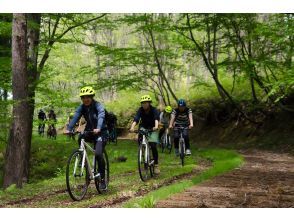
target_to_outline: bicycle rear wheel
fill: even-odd
[[[110,174],[109,167],[109,162],[107,153],[105,149],[104,148],[103,154],[103,158],[105,162],[105,176],[104,178],[106,186],[108,187],[109,183],[109,172]],[[101,178],[95,178],[94,181],[95,182],[95,186],[98,192],[101,194],[106,191],[100,188],[100,184]],[[94,174],[100,173],[99,172],[98,166],[98,162],[96,159],[95,161],[94,170]]]
[[[145,151],[147,146],[142,144],[141,144],[138,149],[138,169],[140,177],[143,182],[147,180],[149,177],[149,161],[145,162]],[[150,172],[151,174],[151,169]]]
[[[82,168],[82,164],[83,152],[77,150],[72,153],[72,154],[69,158],[67,163],[66,172],[66,183],[68,192],[70,196],[73,200],[78,201],[82,200],[86,194],[90,181],[89,175],[87,167],[87,166],[86,162]]]

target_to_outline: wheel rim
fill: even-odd
[[[86,194],[89,183],[89,177],[86,166],[82,167],[80,165],[82,160],[83,154],[80,152],[75,152],[71,157],[68,162],[66,174],[67,184],[67,188],[70,195],[73,200],[82,200],[85,195]]]

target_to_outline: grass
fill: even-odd
[[[110,182],[109,191],[105,194],[99,195],[92,184],[84,200],[79,202],[73,202],[65,190],[65,167],[67,159],[70,154],[76,147],[76,142],[67,140],[66,137],[58,136],[58,140],[51,140],[34,136],[32,142],[32,166],[30,183],[24,185],[22,189],[17,189],[14,185],[5,190],[0,190],[0,204],[9,207],[87,207],[117,198],[126,195],[132,196],[140,190],[145,190],[150,191],[159,185],[175,176],[190,172],[196,167],[200,157],[207,158],[214,161],[213,169],[208,173],[205,172],[198,176],[199,180],[194,178],[191,185],[191,180],[183,181],[154,191],[158,193],[150,193],[146,198],[143,205],[134,199],[134,206],[153,207],[163,194],[166,196],[179,191],[183,186],[186,188],[205,179],[209,178],[233,167],[238,163],[238,155],[232,151],[222,150],[209,150],[211,149],[197,151],[193,148],[193,155],[186,160],[186,165],[182,167],[178,158],[171,154],[159,153],[159,159],[161,171],[160,176],[144,183],[140,179],[137,170],[137,146],[136,141],[128,140],[119,140],[118,146],[111,144],[107,146],[107,150],[110,162]],[[27,203],[21,202],[18,204],[4,205],[23,199],[32,199],[32,201]],[[128,157],[126,162],[116,162],[115,157],[122,156]]]

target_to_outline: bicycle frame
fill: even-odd
[[[145,146],[146,146],[145,149],[145,153],[144,157],[145,155],[144,161],[147,165],[148,162],[150,157],[150,147],[148,141],[148,139],[145,134],[142,134],[142,142],[141,144]],[[148,165],[150,166],[151,165],[155,162],[154,161],[153,159]]]
[[[149,158],[149,146],[148,141],[145,135],[143,135],[142,145],[143,145],[147,146],[145,148],[145,159],[144,157],[145,161],[143,162],[147,163]]]
[[[185,148],[186,148],[185,143],[185,141],[183,137],[183,132],[185,129],[189,129],[184,127],[180,127],[176,129],[180,131],[180,135],[179,142],[180,144],[182,142],[184,147],[184,153],[186,149]],[[179,148],[180,152],[181,154],[181,148]]]
[[[182,142],[184,147],[183,151],[184,150],[185,153],[185,146],[186,148],[185,143],[183,136],[182,132],[183,134],[183,131],[180,132],[180,136],[179,143],[181,143]],[[181,154],[181,148],[179,148],[180,152]]]
[[[83,152],[82,165],[82,167],[84,167],[86,162],[87,164],[88,173],[90,174],[90,179],[93,180],[95,178],[100,177],[100,173],[94,176],[94,172],[91,171],[93,170],[92,168],[89,161],[87,153],[87,147],[93,153],[95,153],[95,151],[90,145],[86,143],[84,137],[83,139],[82,137],[80,146],[79,151]],[[74,176],[76,173],[76,169],[78,165],[78,161],[76,158],[74,170]],[[93,168],[95,165],[95,154],[93,157]],[[82,168],[81,171],[80,175],[82,176],[84,171]]]

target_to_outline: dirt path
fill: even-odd
[[[216,177],[211,180],[190,188],[180,194],[176,194],[167,199],[157,203],[157,207],[294,207],[294,157],[287,154],[280,154],[269,152],[253,150],[241,152],[245,159],[245,164],[240,168],[223,175]]]

